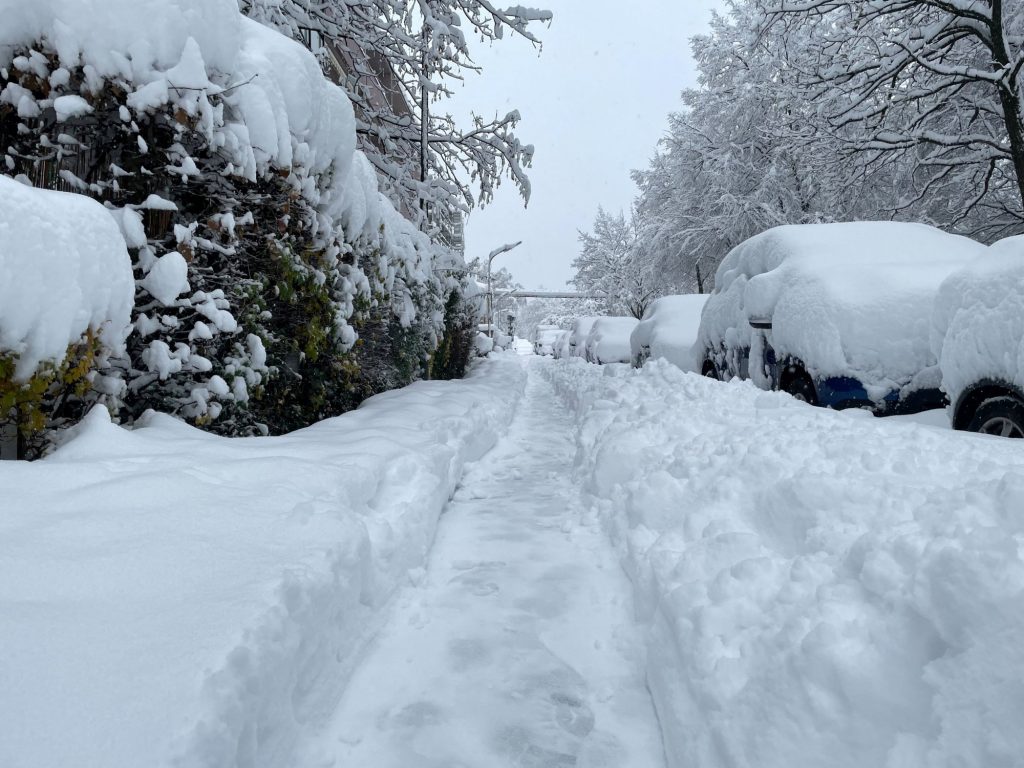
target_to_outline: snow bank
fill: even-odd
[[[986,255],[971,266],[950,276],[942,285],[935,306],[932,329],[933,351],[939,359],[943,377],[943,387],[954,405],[968,387],[985,379],[1012,384],[1024,391],[1024,237],[1012,237],[994,244]]]
[[[590,329],[585,342],[585,354],[587,361],[601,364],[612,363],[629,363],[631,358],[630,336],[639,322],[633,317],[600,317],[595,320]]]
[[[11,353],[18,355],[15,377],[23,381],[31,376],[41,362],[61,362],[69,345],[78,342],[89,329],[98,330],[100,340],[110,352],[121,349],[128,330],[135,289],[131,265],[125,242],[115,222],[100,204],[78,195],[32,189],[0,174],[0,354]]]
[[[143,427],[130,432],[109,423],[103,411],[93,411],[70,442],[42,462],[0,462],[3,505],[0,520],[0,703],[0,764],[7,768],[108,768],[285,765],[300,733],[333,708],[361,648],[396,588],[418,578],[440,512],[468,463],[484,455],[507,425],[524,388],[525,374],[515,357],[479,361],[467,379],[455,382],[423,382],[369,399],[358,410],[280,438],[225,439],[201,432],[167,416],[150,416]]]
[[[669,766],[788,768],[803,766],[915,768],[957,765],[966,768],[1020,765],[1024,749],[1024,554],[1024,475],[1016,442],[806,407],[785,395],[760,391],[746,381],[722,385],[655,360],[641,369],[599,369],[566,360],[544,368],[581,422],[577,464],[595,512],[615,538],[636,589],[638,608],[649,623],[648,681],[660,713]]]
[[[771,319],[769,340],[780,359],[791,356],[801,360],[813,377],[853,376],[879,397],[908,383],[918,372],[937,363],[928,340],[932,305],[942,280],[982,255],[986,247],[969,239],[949,234],[925,225],[891,222],[859,222],[834,224],[791,225],[774,228],[743,242],[728,254],[716,273],[715,286],[704,311],[699,340],[702,348],[724,356],[723,348],[752,347],[751,319]]]
[[[664,296],[655,300],[644,314],[644,318],[633,331],[630,338],[631,354],[634,365],[638,367],[651,358],[663,358],[685,371],[699,371],[701,366],[700,349],[695,349],[703,308],[708,298],[706,294]]]

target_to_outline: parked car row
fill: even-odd
[[[717,379],[748,378],[761,388],[783,390],[811,404],[835,408],[866,408],[878,415],[912,413],[952,403],[953,428],[1024,438],[1024,238],[1013,238],[990,247],[925,225],[890,222],[859,222],[778,227],[751,238],[732,250],[720,265],[699,326],[700,372]]]
[[[628,363],[631,358],[630,335],[639,321],[630,317],[601,316],[576,318],[572,329],[564,330],[549,326],[539,326],[536,334],[535,353],[543,355],[550,354],[557,358],[580,357],[597,364],[616,363]]]
[[[582,357],[593,363],[629,362],[640,368],[649,358],[664,358],[684,370],[719,379],[745,378],[763,389],[782,390],[810,404],[837,409],[864,408],[880,416],[912,413],[950,405],[953,428],[1024,439],[1024,235],[989,246],[921,224],[888,221],[778,226],[749,239],[732,250],[718,267],[711,295],[664,296],[651,304],[642,321],[619,317],[582,317],[537,345],[558,357]]]

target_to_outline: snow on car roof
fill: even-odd
[[[978,258],[986,249],[980,243],[921,224],[893,222],[854,222],[777,227],[755,236],[733,249],[718,268],[714,289],[703,314],[699,339],[704,347],[749,346],[751,337],[750,319],[771,319],[771,343],[780,357],[790,356],[801,360],[814,376],[853,375],[866,385],[890,388],[907,383],[916,373],[936,363],[929,344],[931,305],[943,279]]]

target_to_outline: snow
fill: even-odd
[[[699,372],[701,365],[701,351],[697,343],[702,310],[708,298],[706,294],[663,296],[652,303],[630,336],[631,356],[634,364],[638,367],[651,358],[664,358],[683,370]]]
[[[190,427],[172,417],[151,414],[132,432],[112,425],[103,410],[93,410],[68,442],[43,461],[0,463],[3,510],[0,520],[0,718],[0,764],[7,768],[180,766],[283,765],[301,736],[333,708],[366,641],[380,625],[391,596],[421,570],[441,512],[468,463],[480,458],[506,429],[526,382],[517,357],[480,360],[465,381],[423,382],[369,399],[358,410],[283,437],[226,440]]]
[[[555,343],[563,332],[563,330],[555,326],[539,326],[535,335],[535,350],[538,355],[553,355]]]
[[[0,99],[36,116],[51,106],[62,121],[87,113],[89,97],[109,81],[129,91],[120,117],[131,125],[132,115],[169,107],[186,115],[223,158],[229,172],[253,181],[287,170],[287,180],[316,212],[307,224],[314,243],[334,259],[340,250],[364,239],[366,252],[379,251],[379,262],[365,273],[353,268],[339,303],[351,312],[355,294],[372,292],[367,275],[381,275],[384,290],[391,293],[398,278],[406,284],[395,291],[395,315],[404,327],[415,319],[416,307],[407,293],[434,280],[431,259],[436,253],[428,237],[400,215],[380,193],[371,163],[356,148],[356,124],[352,105],[344,90],[324,77],[318,59],[301,44],[241,14],[236,0],[33,0],[0,0],[0,67],[33,65],[14,58],[14,51],[29,45],[57,54],[56,82],[66,83],[68,70],[82,67],[87,76],[80,92],[36,101],[13,83],[0,93]],[[186,156],[170,169],[185,176],[197,174],[195,161]],[[174,209],[174,204],[153,194],[141,208]],[[181,282],[159,285],[162,303]],[[149,151],[144,138],[138,136],[140,151]],[[350,326],[341,331],[356,340]]]
[[[576,357],[585,357],[586,339],[594,323],[598,318],[595,316],[586,316],[574,319],[569,340],[569,356]]]
[[[435,546],[425,570],[401,599],[360,666],[330,721],[293,764],[302,766],[433,767],[612,768],[660,768],[665,765],[656,720],[644,679],[643,649],[634,620],[630,586],[602,529],[580,504],[578,488],[571,475],[575,426],[537,370],[551,361],[533,356],[529,360],[530,380],[507,436],[481,461],[470,468],[440,521]]]
[[[1024,391],[1024,237],[1013,237],[995,243],[986,255],[971,266],[952,275],[942,284],[935,305],[932,342],[935,354],[939,357],[943,378],[943,387],[954,405],[971,385],[987,380],[1014,385]]]
[[[35,190],[0,174],[0,354],[17,354],[16,379],[27,380],[43,362],[62,362],[70,344],[78,342],[89,329],[98,332],[101,343],[111,352],[121,349],[127,334],[134,297],[134,280],[126,245],[114,220],[100,204],[81,196],[60,192]]]
[[[983,255],[985,247],[967,238],[947,234],[926,225],[891,222],[858,222],[780,226],[755,236],[733,249],[718,268],[714,289],[704,311],[700,331],[701,349],[716,351],[720,369],[724,369],[724,349],[751,348],[755,341],[749,320],[771,320],[772,326],[767,338],[780,360],[791,356],[801,361],[812,377],[850,376],[859,380],[878,398],[907,384],[917,373],[937,363],[930,344],[930,321],[933,301],[944,278]],[[752,353],[751,377],[759,378],[759,357]]]
[[[58,122],[62,122],[77,117],[88,114],[92,111],[92,108],[82,97],[73,95],[65,95],[54,99],[54,107]]]
[[[630,317],[600,317],[595,320],[590,329],[585,342],[585,354],[587,361],[601,364],[610,363],[628,363],[631,359],[630,336],[638,324],[637,319]]]
[[[187,278],[188,266],[183,256],[178,251],[172,251],[156,259],[150,270],[142,280],[141,285],[158,301],[165,306],[171,306],[181,294],[190,290],[190,286]]]
[[[572,330],[563,330],[556,338],[553,348],[553,356],[558,359],[568,357],[570,353],[570,343],[572,335]]]
[[[875,418],[862,411],[843,413],[809,407],[781,393],[759,391],[750,381],[714,382],[655,359],[641,369],[597,368],[570,360],[553,362],[545,369],[579,423],[576,468],[594,509],[615,541],[634,586],[639,614],[647,626],[648,676],[670,765],[709,768],[787,768],[809,766],[914,768],[956,765],[966,768],[1019,765],[1024,749],[1024,645],[1024,476],[1017,442]]]

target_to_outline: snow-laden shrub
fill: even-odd
[[[26,8],[14,0],[0,0],[0,169],[37,186],[62,188],[103,200],[131,248],[137,297],[127,353],[112,362],[110,376],[123,379],[122,415],[129,420],[154,407],[231,434],[292,428],[353,406],[325,384],[310,398],[316,381],[351,380],[365,375],[351,354],[360,328],[372,320],[416,337],[415,361],[422,369],[443,331],[445,295],[458,286],[441,280],[432,271],[437,249],[380,195],[372,168],[355,148],[355,122],[347,95],[323,77],[316,58],[297,43],[240,15],[234,0],[45,0]],[[258,400],[277,377],[274,404],[262,408]]]
[[[128,252],[115,224],[100,205],[82,196],[32,189],[0,175],[0,422],[15,420],[26,438],[57,419],[77,415],[89,402],[83,398],[108,355],[122,351],[129,324],[134,290]]]

